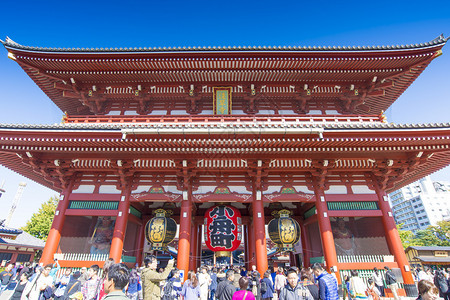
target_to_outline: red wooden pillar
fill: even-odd
[[[408,297],[417,297],[417,290],[415,286],[414,281],[407,258],[406,257],[396,226],[392,212],[389,204],[387,195],[379,186],[375,181],[374,186],[378,197],[378,201],[379,207],[382,213],[382,220],[386,238],[391,249],[390,249],[401,271],[404,282],[405,291]]]
[[[189,258],[191,239],[192,208],[192,187],[188,186],[188,191],[183,191],[183,199],[181,204],[180,217],[180,227],[179,240],[177,260],[177,268],[184,271],[184,279],[183,281],[187,279],[187,275],[189,270]]]
[[[17,261],[18,255],[18,248],[15,248],[15,252],[13,253],[10,261],[11,263],[15,263]]]
[[[196,268],[198,268],[201,266],[202,248],[202,233],[203,235],[202,228],[202,223],[199,223],[197,226],[197,237],[196,241],[197,249],[197,257],[198,259],[196,261]]]
[[[112,241],[111,243],[110,254],[109,253],[110,258],[113,258],[116,263],[119,263],[121,259],[123,250],[123,245],[126,232],[127,225],[130,206],[130,197],[131,191],[130,187],[126,187],[121,196],[121,200],[118,207],[118,213],[116,219]]]
[[[59,244],[64,223],[65,219],[65,214],[69,204],[69,197],[72,191],[74,181],[73,177],[67,186],[60,195],[60,199],[57,206],[51,228],[40,260],[40,263],[46,264],[53,263],[53,257],[57,250]]]
[[[250,248],[248,234],[248,224],[244,224],[243,226],[243,230],[244,248],[244,260],[246,269],[249,270],[250,264]]]
[[[253,219],[251,219],[250,224],[247,229],[248,229],[248,233],[249,249],[249,266],[248,270],[251,270],[252,265],[256,265],[255,247],[254,230],[251,229],[255,226],[253,226]]]
[[[341,283],[338,268],[337,254],[336,253],[334,239],[328,214],[328,210],[323,189],[315,182],[314,186],[314,190],[316,199],[316,207],[320,232],[321,235],[322,245],[327,270],[331,273],[331,268],[333,268],[339,284]]]
[[[311,247],[309,237],[307,230],[307,226],[304,225],[302,221],[298,224],[300,225],[301,233],[302,250],[303,254],[303,263],[304,267],[310,267],[310,255]]]
[[[140,226],[138,233],[137,241],[136,246],[137,251],[136,256],[136,264],[137,262],[139,266],[141,266],[143,261],[143,250],[145,242],[145,227],[149,219],[148,216],[147,218],[143,218],[142,223]]]
[[[198,244],[197,246],[198,240],[198,225],[196,221],[194,221],[196,220],[192,221],[191,234],[190,252],[189,259],[189,270],[193,270],[197,273],[197,269],[198,249]]]
[[[268,262],[266,241],[265,228],[265,221],[264,210],[261,191],[257,191],[255,186],[253,186],[253,191],[252,195],[253,199],[253,222],[254,240],[256,259],[256,266],[261,276],[267,271],[268,267]]]

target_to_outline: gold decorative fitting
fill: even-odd
[[[216,253],[215,251],[215,256],[218,257],[231,257],[231,253],[233,252],[230,251],[217,251]]]
[[[92,90],[89,90],[88,92],[88,96],[91,97],[92,97],[93,93]]]
[[[136,90],[134,94],[135,96],[139,96],[139,90]]]
[[[442,49],[436,51],[435,57],[441,56],[443,54]]]
[[[357,95],[355,96],[359,95],[358,89],[355,89],[354,91],[354,95]]]
[[[163,209],[158,209],[154,211],[154,215],[157,217],[166,217],[166,216],[168,217],[172,215],[174,213],[170,210],[167,210],[167,211]]]

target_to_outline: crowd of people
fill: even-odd
[[[67,300],[71,299],[86,300],[191,300],[269,300],[273,299],[286,300],[339,300],[338,283],[334,273],[328,273],[318,262],[309,268],[290,267],[286,269],[279,267],[276,272],[266,271],[262,277],[254,265],[250,271],[238,266],[217,268],[210,266],[203,266],[197,270],[188,271],[186,282],[182,282],[182,272],[174,267],[174,259],[170,260],[165,268],[158,268],[158,261],[156,257],[150,256],[145,259],[143,268],[136,267],[130,270],[123,264],[115,264],[111,258],[105,262],[102,270],[97,264],[76,271],[69,268],[60,271],[58,262],[44,266],[27,264],[8,264],[0,276],[1,287],[0,299],[19,300]],[[360,278],[357,271],[351,271],[349,276],[344,276],[343,289],[343,300],[365,299],[370,300],[378,300],[385,295],[385,286],[389,288],[394,298],[398,300],[396,275],[386,266],[384,274],[375,267],[371,277],[366,281]],[[415,274],[418,284],[419,300],[434,300],[439,297],[450,300],[449,279],[450,269],[433,271],[428,268],[416,270]],[[8,299],[1,296],[14,280],[17,284]]]

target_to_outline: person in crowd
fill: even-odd
[[[63,300],[64,298],[65,289],[66,289],[69,282],[70,282],[71,278],[72,269],[70,268],[66,268],[61,276],[56,281],[55,286],[56,288],[54,292],[54,300]]]
[[[221,268],[220,268],[217,274],[217,284],[221,284],[219,283],[226,280],[226,276],[225,271]]]
[[[233,268],[234,273],[234,277],[233,284],[237,291],[239,288],[239,280],[241,276],[240,273],[240,268],[236,266],[236,267]]]
[[[210,293],[210,297],[209,300],[213,300],[215,299],[215,295],[217,288],[217,269],[215,268],[214,267],[211,271],[210,275],[211,281],[209,288]]]
[[[449,293],[448,295],[449,287],[449,283],[443,271],[442,270],[438,270],[435,275],[434,278],[434,282],[435,286],[439,289],[439,293],[440,297],[446,299],[444,300],[448,300]]]
[[[373,275],[372,273],[372,278],[376,287],[380,293],[381,297],[385,297],[384,288],[383,277],[380,271],[375,267],[373,270],[374,270]]]
[[[30,262],[26,262],[23,267],[20,271],[18,277],[19,281],[20,279],[22,274],[25,273],[29,273],[30,275],[31,271],[31,264]],[[29,278],[29,275],[28,276]]]
[[[425,280],[420,280],[418,283],[418,290],[419,296],[416,300],[437,300],[439,297],[439,290],[431,281]]]
[[[86,267],[82,267],[80,271],[80,275],[81,273],[79,280],[81,284],[82,287],[86,281],[89,280],[89,275],[87,271],[87,268]]]
[[[65,290],[63,299],[66,300],[76,293],[81,292],[82,283],[79,280],[80,276],[81,278],[81,272],[79,271],[75,271],[71,277],[71,279],[67,285],[66,289]]]
[[[166,280],[169,274],[173,268],[174,263],[173,259],[169,260],[168,264],[162,273],[157,272],[157,266],[158,262],[156,257],[152,255],[145,258],[144,261],[145,266],[142,272],[142,276],[143,296],[144,300],[161,300],[161,292],[159,284],[161,281]]]
[[[255,298],[254,294],[250,291],[248,291],[249,281],[249,279],[245,276],[241,276],[241,277],[239,280],[239,287],[240,289],[233,294],[232,299],[233,300],[255,300]]]
[[[136,268],[133,268],[130,273],[129,278],[129,282],[127,288],[126,294],[129,299],[134,300],[139,300],[143,298],[142,295],[142,289],[140,281],[140,277],[138,273]]]
[[[381,294],[377,287],[376,288],[375,281],[374,282],[373,278],[369,278],[368,281],[368,287],[367,292],[369,300],[380,300]]]
[[[121,264],[115,264],[110,266],[104,280],[104,286],[103,290],[105,291],[106,295],[105,300],[130,300],[123,292],[124,289],[129,282],[130,273],[128,269],[125,265]]]
[[[249,274],[249,276],[251,280],[250,284],[252,291],[252,292],[255,296],[256,299],[259,300],[261,299],[260,284],[261,275],[260,274],[256,267],[256,265],[252,265],[252,269]]]
[[[241,269],[240,273],[241,277],[243,276],[247,276],[247,271],[245,266],[242,266]]]
[[[188,272],[188,278],[184,284],[182,290],[181,294],[184,298],[184,300],[195,300],[199,299],[200,295],[200,289],[199,282],[196,275],[194,271],[193,272],[192,270]]]
[[[319,294],[321,300],[339,300],[338,290],[338,286],[337,282],[336,277],[326,272],[323,268],[318,262],[312,265],[312,269],[319,286]]]
[[[274,292],[273,284],[270,278],[272,276],[271,275],[270,271],[266,271],[263,275],[263,279],[261,279],[261,284],[260,282],[261,288],[261,299],[270,300],[272,300]],[[265,285],[265,288],[262,287]]]
[[[168,280],[164,287],[162,299],[178,300],[179,299],[182,292],[182,287],[180,275],[180,271],[176,268],[172,270]]]
[[[350,276],[346,275],[344,276],[343,289],[343,300],[352,300],[352,298],[350,294]]]
[[[1,284],[0,291],[0,295],[4,292],[12,281],[13,277],[13,264],[9,263],[5,268],[5,270],[0,273],[0,278]]]
[[[313,300],[312,296],[308,289],[300,283],[297,272],[293,269],[289,269],[287,273],[287,279],[288,283],[285,287],[280,290],[279,300]]]
[[[236,291],[236,289],[233,284],[234,276],[234,271],[229,269],[226,273],[226,280],[220,282],[218,285],[216,292],[216,298],[219,300],[232,300],[233,296],[233,295]]]
[[[275,290],[277,291],[277,295],[279,296],[280,290],[287,284],[286,277],[284,274],[283,269],[282,267],[279,267],[277,273],[275,277],[274,284]]]
[[[211,280],[210,276],[207,272],[208,270],[206,266],[202,266],[200,270],[200,274],[198,274],[198,280],[200,292],[200,300],[208,300],[208,293],[209,289],[208,288],[210,284]]]
[[[355,270],[351,270],[350,287],[350,294],[353,299],[366,299],[368,298],[366,294],[367,288],[367,286],[362,279],[358,276],[358,272]]]
[[[49,264],[43,268],[33,280],[26,285],[23,294],[27,299],[32,300],[40,300],[40,295],[45,293],[48,297],[49,292],[51,298],[52,291],[53,279],[50,275],[51,269],[52,271],[53,265]]]
[[[29,273],[22,273],[21,277],[20,275],[20,280],[17,284],[9,300],[20,300],[22,297],[22,295],[26,286],[28,283]]]
[[[312,296],[314,300],[319,300],[319,288],[313,282],[313,274],[311,270],[303,268],[300,272],[300,279],[303,285],[304,286],[308,289]]]
[[[108,258],[105,262],[103,266],[103,272],[102,276],[100,280],[103,282],[105,280],[110,267],[115,264],[115,262],[113,258]],[[104,290],[104,286],[102,283],[100,286],[100,289],[98,293],[98,300],[102,300],[106,297],[106,293]]]
[[[55,281],[56,283],[57,275],[58,271],[62,268],[61,267],[58,261],[55,257],[54,262],[52,266],[52,270],[51,270],[49,275],[52,277],[54,283]]]
[[[95,264],[88,269],[88,271],[89,279],[85,282],[81,289],[82,295],[83,293],[84,300],[96,300],[99,294],[100,288],[101,290],[102,281],[100,277],[98,276],[99,270],[99,266]]]
[[[385,280],[386,284],[391,291],[393,295],[395,300],[400,300],[400,299],[397,292],[397,280],[394,274],[387,265],[383,268],[386,270],[385,275]]]

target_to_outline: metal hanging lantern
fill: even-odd
[[[163,250],[167,249],[167,245],[175,238],[177,227],[175,220],[169,217],[173,213],[162,209],[157,209],[155,212],[155,217],[150,220],[146,225],[145,230],[145,235],[147,240],[151,245],[151,250]]]
[[[300,237],[300,227],[297,221],[291,218],[290,217],[290,211],[286,210],[280,210],[282,211],[272,213],[276,218],[271,220],[268,225],[268,231],[270,239],[275,243],[280,251],[294,251],[294,244],[297,243]]]
[[[232,251],[236,250],[240,245],[242,237],[242,221],[240,211],[231,206],[220,205],[210,208],[205,214],[204,220],[205,230],[205,243],[210,250],[214,251],[217,257],[224,256],[230,256]]]

